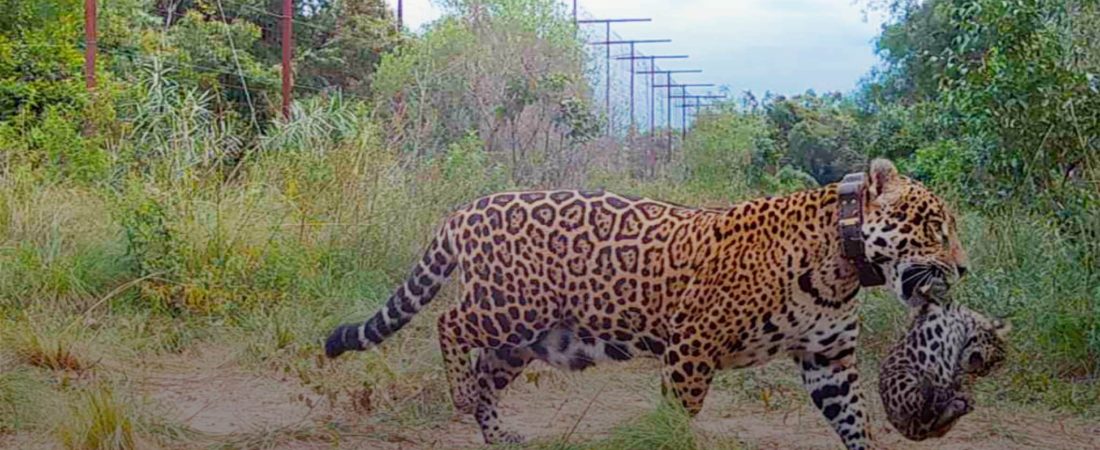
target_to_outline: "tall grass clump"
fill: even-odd
[[[68,337],[61,333],[44,333],[38,330],[17,327],[15,332],[8,331],[4,339],[10,346],[16,357],[27,365],[55,371],[61,371],[82,372],[90,367],[84,356],[78,355]]]
[[[1086,257],[1087,245],[1067,235],[1038,216],[1016,214],[985,217],[971,214],[964,216],[963,226],[965,239],[971,243],[970,252],[976,271],[974,279],[962,284],[961,295],[984,311],[1009,317],[1026,340],[1018,340],[1020,349],[1041,359],[1034,362],[1046,365],[1054,364],[1051,369],[1070,378],[1092,378],[1100,374],[1100,272],[1082,262]]]
[[[107,205],[101,192],[89,188],[45,180],[25,171],[0,176],[0,268],[0,309],[14,310],[47,299],[52,303],[73,306],[86,305],[125,274],[124,255],[125,249],[121,244],[119,227],[106,212]]]
[[[973,279],[961,284],[959,298],[990,314],[1007,316],[1014,326],[1012,343],[1016,351],[1011,370],[1012,382],[1019,387],[1009,392],[1012,397],[1028,401],[1043,399],[1072,410],[1096,410],[1096,400],[1100,394],[1100,272],[1087,261],[1092,243],[1079,241],[1079,237],[1067,235],[1048,220],[1031,214],[1004,213],[987,217],[966,215],[963,228],[976,269]]]
[[[135,428],[136,421],[132,409],[109,388],[104,385],[82,393],[79,400],[70,405],[69,414],[58,424],[57,433],[60,441],[66,450],[130,450],[139,448]]]
[[[136,145],[181,148],[134,151],[140,157],[108,193],[111,219],[117,222],[131,277],[141,280],[136,289],[138,302],[157,311],[242,318],[256,309],[291,300],[358,298],[374,290],[374,284],[390,285],[418,255],[424,240],[450,210],[480,195],[508,187],[508,176],[500,164],[490,160],[475,135],[467,135],[431,158],[410,159],[385,144],[365,104],[336,96],[311,98],[296,105],[291,120],[273,122],[246,151],[230,142],[233,128],[218,125],[223,120],[202,111],[205,106],[167,81],[142,85],[160,99],[184,98],[138,104],[141,115],[133,134],[161,136],[157,139],[135,139]],[[167,158],[179,152],[187,158]]]
[[[0,176],[0,275],[0,306],[13,310],[29,305],[82,309],[91,306],[130,304],[175,316],[190,314],[241,317],[255,308],[294,299],[358,297],[405,274],[407,263],[417,257],[424,240],[450,210],[480,195],[510,187],[508,171],[485,151],[482,142],[472,130],[428,158],[410,158],[385,142],[369,108],[363,102],[346,100],[337,95],[315,97],[296,104],[291,120],[273,122],[253,137],[240,131],[241,118],[218,111],[218,96],[173,80],[178,75],[155,61],[139,70],[129,99],[119,107],[134,118],[103,143],[112,157],[109,176],[94,183],[44,177],[31,165],[4,166]],[[109,299],[103,297],[121,286],[126,288]]]

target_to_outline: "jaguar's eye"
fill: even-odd
[[[936,240],[941,246],[948,246],[948,236],[943,222],[939,220],[929,220],[925,222],[925,233],[930,237]]]

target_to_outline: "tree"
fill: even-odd
[[[78,15],[83,8],[77,0],[47,0],[32,2],[17,0],[0,0],[0,8],[5,14],[0,15],[0,122],[19,116],[26,116],[32,120],[45,112],[48,105],[60,110],[80,110],[88,101],[84,91],[82,72],[83,55],[80,47],[82,40],[82,17]]]
[[[812,92],[790,98],[778,97],[769,101],[765,106],[765,113],[772,127],[774,139],[785,151],[784,161],[809,174],[821,184],[837,181],[846,173],[856,170],[864,161],[862,131],[855,120],[856,109],[840,94],[818,95]]]

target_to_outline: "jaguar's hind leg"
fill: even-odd
[[[524,369],[534,357],[534,353],[530,349],[509,347],[497,349],[482,349],[478,359],[477,368],[477,388],[478,397],[475,416],[481,428],[485,442],[489,444],[504,443],[518,443],[523,442],[524,438],[518,434],[501,429],[497,407],[501,393]]]
[[[939,415],[933,424],[931,436],[937,437],[941,437],[951,430],[957,421],[962,417],[970,413],[973,409],[972,403],[973,401],[969,394],[961,392],[953,392],[952,397],[935,406]]]
[[[438,320],[438,338],[453,402],[456,410],[464,414],[474,414],[477,404],[476,379],[476,371],[471,367],[469,354],[472,347],[467,339],[460,335],[463,331],[461,324],[452,319],[458,315],[449,312],[440,316]]]

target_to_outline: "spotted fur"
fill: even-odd
[[[964,306],[948,302],[929,302],[921,306],[905,337],[894,346],[880,368],[879,390],[889,422],[908,439],[919,441],[932,437],[940,437],[949,431],[960,418],[973,410],[973,399],[967,391],[965,383],[972,377],[983,376],[1002,364],[1005,358],[1004,336],[1009,330],[1008,324],[998,319],[990,319]]]
[[[621,361],[641,356],[661,359],[664,391],[693,414],[700,410],[716,370],[759,365],[783,353],[798,361],[809,396],[849,449],[869,448],[870,440],[855,357],[859,282],[853,266],[840,256],[837,234],[838,198],[836,184],[787,196],[747,201],[722,210],[692,208],[659,201],[600,192],[540,191],[502,193],[481,198],[450,215],[407,280],[368,322],[337,327],[325,344],[328,357],[375,346],[407,323],[432,297],[455,267],[461,268],[462,297],[438,318],[439,341],[455,407],[475,415],[487,443],[519,441],[521,437],[501,429],[497,407],[500,394],[531,361],[540,360],[566,370],[581,370],[603,360]],[[920,184],[899,175],[891,162],[880,160],[872,163],[866,192],[864,233],[868,255],[886,276],[897,295],[907,301],[912,287],[931,279],[954,280],[966,261],[955,237],[954,220],[941,201]],[[470,365],[469,352],[477,351],[477,363]]]

